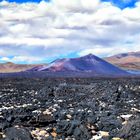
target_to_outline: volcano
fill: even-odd
[[[54,61],[47,66],[38,67],[29,70],[32,71],[42,71],[51,72],[57,73],[55,72],[64,73],[72,73],[70,72],[76,73],[80,73],[80,72],[88,74],[86,73],[103,76],[104,75],[124,75],[128,74],[127,72],[113,65],[98,57],[92,54],[90,54],[85,56],[77,58],[70,58],[58,59]]]

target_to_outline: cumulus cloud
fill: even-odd
[[[0,52],[1,60],[2,61],[26,62],[26,61],[30,62],[35,61],[33,62],[43,61],[49,58],[55,58],[61,56],[65,56],[75,52],[78,55],[84,55],[88,53],[93,53],[100,56],[107,56],[118,53],[122,52],[133,51],[139,50],[140,36],[140,13],[139,15],[140,7],[140,2],[136,2],[136,7],[132,8],[119,9],[108,2],[102,2],[98,0],[72,0],[68,1],[64,0],[52,0],[49,2],[42,1],[39,3],[21,3],[23,4],[15,3],[10,3],[6,1],[0,2]],[[11,60],[10,56],[14,56]]]
[[[82,56],[92,53],[93,54],[95,54],[102,57],[107,57],[117,54],[121,52],[122,53],[128,52],[128,51],[130,48],[130,46],[126,46],[122,48],[121,46],[116,46],[114,47],[110,47],[104,49],[104,51],[102,47],[96,47],[92,49],[87,49],[80,52],[79,53],[79,54],[77,55]],[[140,50],[139,47],[139,46],[135,46],[137,47],[134,47],[132,51],[135,51],[133,52],[138,51]]]

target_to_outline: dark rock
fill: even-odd
[[[64,139],[89,140],[94,135],[99,134],[98,131],[104,131],[109,132],[110,138],[115,137],[121,137],[128,140],[139,140],[140,136],[139,116],[140,116],[139,110],[140,96],[140,78],[135,78],[110,79],[74,78],[56,78],[52,79],[48,78],[37,78],[23,79],[25,78],[17,79],[5,79],[0,79],[0,131],[3,132],[6,130],[6,133],[11,132],[11,128],[14,129],[15,137],[21,136],[22,132],[28,133],[26,127],[30,130],[37,130],[38,131],[46,129],[47,133],[56,135],[55,139]],[[123,120],[119,117],[126,114],[132,114],[132,118],[128,120],[127,125],[122,125]],[[50,114],[44,113],[47,108],[52,112]],[[55,138],[51,136],[47,138],[51,140]],[[14,126],[18,126],[22,128],[14,128]],[[12,105],[15,108],[11,108]],[[46,138],[41,139],[45,140]]]
[[[0,125],[0,131],[4,130],[5,129],[11,125],[6,121],[3,122],[1,122]]]
[[[0,132],[0,139],[3,139],[3,136]]]
[[[10,127],[12,128],[7,128],[5,132],[6,137],[5,140],[32,140],[33,139],[30,133],[27,129],[23,128],[18,128]]]
[[[91,135],[88,130],[84,125],[80,125],[80,127],[78,128],[80,128],[82,133],[81,138],[83,137],[85,140],[87,140],[91,138]]]
[[[75,124],[71,123],[68,125],[70,126],[67,131],[68,132],[66,132],[68,136],[73,134],[75,127],[76,127]]]
[[[9,116],[7,119],[8,122],[11,122],[12,120],[12,116]]]
[[[54,116],[48,115],[39,114],[41,115],[37,116],[36,117],[31,119],[28,123],[34,125],[32,126],[37,126],[42,127],[40,126],[44,127],[42,126],[48,126],[50,124],[56,123],[56,120],[52,117]]]
[[[120,129],[118,136],[119,137],[129,140],[139,140],[140,138],[140,128],[139,130],[140,126],[140,117],[139,119],[128,121],[128,123],[121,128],[123,129]]]
[[[113,131],[111,130],[115,129],[121,128],[122,125],[120,120],[114,117],[113,119],[113,116],[109,116],[111,117],[101,117],[100,120],[99,124],[97,125],[99,125],[99,129],[101,130],[108,131]]]
[[[63,130],[61,129],[57,126],[56,131],[57,134],[59,134],[63,133]]]
[[[46,140],[53,140],[53,138],[54,137],[50,136],[46,138],[44,139]]]
[[[96,122],[96,118],[92,116],[91,117],[87,117],[87,122],[91,124],[94,124]]]
[[[79,137],[81,134],[81,130],[77,127],[76,127],[73,134],[74,134],[75,137]]]

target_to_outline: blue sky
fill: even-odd
[[[102,0],[100,1],[106,2],[110,2],[116,6],[123,9],[123,8],[130,7],[134,7],[136,2],[139,0]],[[22,3],[29,2],[33,2],[37,3],[41,1],[42,0],[8,0],[6,1],[13,2]],[[46,0],[44,1],[48,2],[51,0]],[[3,0],[0,0],[1,1]]]
[[[44,1],[36,0],[10,0],[6,1],[0,1],[0,58],[0,62],[4,62],[11,61],[15,63],[42,63],[49,62],[57,58],[82,56],[87,54],[92,53],[100,57],[103,57],[125,52],[134,51],[139,51],[140,37],[140,13],[139,15],[140,7],[140,2],[137,0],[101,0],[103,1],[95,0],[48,0]]]
[[[107,1],[108,3],[108,1],[115,5],[116,6],[122,9],[129,7],[133,8],[134,6],[135,8],[135,3],[139,0],[101,0],[103,1]]]

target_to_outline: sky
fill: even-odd
[[[69,57],[77,57],[85,55],[91,53],[100,57],[105,57],[121,53],[135,51],[140,51],[140,0],[45,0],[8,0],[2,1],[0,0],[0,63],[6,62],[23,63],[48,63],[58,58]]]

